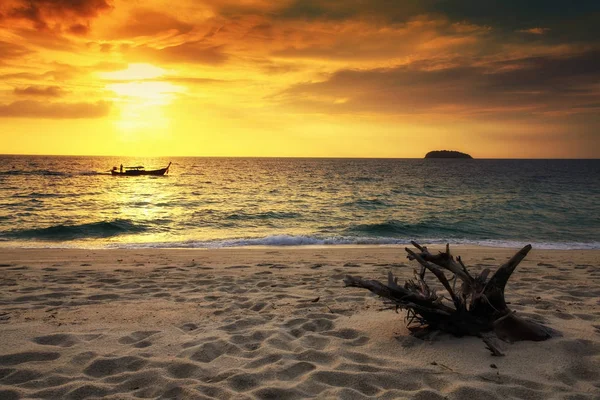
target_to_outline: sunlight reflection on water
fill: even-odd
[[[192,245],[199,243],[254,240],[253,244],[294,244],[355,243],[400,243],[417,238],[464,240],[468,242],[494,241],[581,242],[593,246],[600,241],[600,209],[595,199],[600,193],[600,162],[593,160],[369,160],[335,159],[239,159],[217,158],[123,159],[105,157],[65,157],[1,156],[0,164],[0,244],[9,245],[37,242],[92,246],[144,243]],[[151,169],[164,167],[173,160],[169,176],[114,177],[108,172],[113,166],[142,164]]]

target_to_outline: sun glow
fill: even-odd
[[[598,39],[585,33],[594,29],[589,7],[572,7],[563,21],[541,6],[538,15],[525,5],[512,7],[520,25],[493,7],[483,7],[476,13],[467,13],[458,5],[441,7],[435,2],[396,2],[358,1],[312,2],[255,0],[60,0],[0,0],[0,153],[29,154],[232,156],[333,157],[423,157],[429,150],[450,148],[478,157],[529,157],[600,158],[598,100],[599,96]]]
[[[128,64],[126,69],[110,72],[100,73],[99,75],[102,79],[114,81],[105,85],[106,89],[114,93],[112,101],[117,107],[120,117],[113,123],[121,134],[121,140],[128,142],[135,142],[142,139],[146,139],[154,132],[168,129],[170,121],[166,108],[170,105],[175,98],[177,93],[183,92],[186,88],[166,82],[155,80],[166,74],[166,70],[150,64],[138,63]]]
[[[122,70],[117,71],[100,73],[98,74],[102,79],[115,80],[135,80],[154,79],[164,75],[167,71],[165,69],[154,66],[150,64],[138,63],[129,64],[127,68]]]
[[[148,104],[159,105],[163,105],[167,104],[173,99],[175,94],[183,92],[185,88],[166,82],[132,82],[128,83],[116,83],[107,85],[106,88],[116,93],[118,96],[141,102]]]
[[[118,106],[120,118],[113,123],[121,133],[121,139],[126,142],[134,142],[154,136],[170,128],[170,118],[168,112],[168,107],[176,97],[177,93],[185,92],[185,88],[165,82],[129,82],[127,83],[117,83],[106,85],[107,89],[115,93],[114,103]]]

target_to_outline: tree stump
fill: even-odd
[[[415,260],[421,265],[420,272],[415,271],[415,279],[406,281],[404,286],[399,286],[396,278],[389,272],[387,285],[375,280],[368,280],[347,275],[344,280],[347,287],[358,287],[370,290],[398,308],[407,310],[408,327],[415,336],[422,336],[434,331],[442,331],[458,336],[480,336],[493,331],[499,339],[509,342],[525,340],[542,341],[556,335],[557,332],[538,323],[521,318],[508,308],[504,296],[506,283],[517,266],[526,256],[531,249],[531,245],[525,246],[503,265],[488,279],[491,270],[486,268],[478,276],[472,276],[459,256],[455,259],[450,253],[449,245],[446,245],[446,251],[433,255],[426,248],[413,241],[413,245],[418,251],[405,248],[408,260]],[[449,298],[439,295],[424,281],[427,270],[431,272],[448,292]],[[486,337],[486,343],[492,352],[496,351],[501,354]],[[450,271],[453,275],[451,279],[447,279],[444,271]]]

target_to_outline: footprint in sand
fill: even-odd
[[[209,363],[225,354],[234,355],[238,355],[241,351],[238,347],[231,343],[225,341],[225,340],[220,339],[212,342],[206,343],[198,347],[197,350],[189,357],[193,360],[205,363]]]
[[[237,392],[242,392],[250,390],[255,388],[259,386],[265,379],[264,374],[258,373],[242,373],[230,377],[227,381],[228,386],[233,390]]]
[[[31,352],[26,352],[9,354],[0,356],[0,365],[5,366],[18,365],[24,363],[30,362],[47,361],[52,361],[60,358],[60,354],[55,352],[49,352],[33,351]]]
[[[71,347],[79,343],[79,339],[75,335],[71,334],[52,334],[54,335],[41,336],[33,338],[32,341],[39,344],[43,345],[52,346],[67,347]]]
[[[205,374],[204,370],[199,366],[193,363],[177,361],[174,361],[169,363],[168,367],[166,368],[170,376],[179,379],[184,379],[196,376],[200,374]]]
[[[302,361],[294,364],[277,373],[277,377],[281,380],[288,381],[294,380],[301,376],[310,372],[316,369],[315,365],[308,362]]]
[[[16,400],[21,399],[19,392],[12,390],[0,390],[0,398],[4,400]]]
[[[83,371],[86,375],[98,378],[101,378],[125,372],[137,371],[144,367],[149,362],[142,358],[134,356],[123,356],[125,357],[111,358],[103,358],[95,360]]]
[[[161,331],[136,331],[127,336],[121,337],[118,341],[118,343],[131,345],[136,348],[145,348],[151,346],[152,342],[145,340]]]
[[[44,375],[39,372],[31,370],[26,370],[10,369],[11,372],[6,374],[6,376],[2,377],[0,381],[5,385],[17,385],[41,378]]]
[[[256,397],[261,400],[275,399],[284,400],[288,400],[301,399],[306,397],[305,394],[295,389],[287,389],[281,388],[269,387],[267,388],[262,388],[257,390],[251,393]]]
[[[196,330],[200,327],[199,326],[193,323],[186,323],[182,325],[178,327],[178,328],[184,332],[191,332]]]
[[[261,368],[265,366],[274,364],[282,359],[284,357],[280,354],[272,354],[265,356],[256,360],[252,361],[248,363],[243,367],[246,369],[256,369]]]
[[[120,296],[116,294],[98,294],[100,295],[96,295],[88,296],[87,299],[90,300],[94,301],[109,300],[115,300],[119,298],[120,298]]]

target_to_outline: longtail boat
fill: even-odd
[[[123,167],[119,169],[115,166],[111,171],[112,176],[140,176],[145,175],[162,176],[166,174],[171,166],[171,161],[168,166],[164,168],[153,170],[145,170],[143,166]]]

